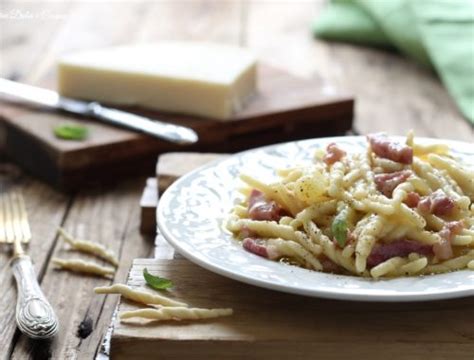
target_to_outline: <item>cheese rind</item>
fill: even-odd
[[[224,120],[243,107],[248,98],[256,91],[256,58],[248,51],[238,47],[208,43],[179,42],[165,42],[156,44],[121,47],[90,51],[69,55],[60,59],[58,66],[58,91],[63,96],[106,103],[116,105],[132,105],[170,112],[194,115]]]

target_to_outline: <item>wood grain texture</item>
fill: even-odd
[[[221,42],[235,45],[239,45],[243,26],[241,19],[241,14],[243,7],[243,2],[239,1],[227,1],[217,2],[213,0],[202,0],[198,1],[166,1],[154,2],[148,7],[142,23],[136,37],[136,42],[146,42],[164,40],[187,40]]]
[[[67,1],[57,2],[39,3],[12,1],[3,1],[0,5],[0,10],[2,13],[0,20],[0,77],[4,77],[12,80],[21,81],[28,81],[28,74],[35,68],[38,61],[38,56],[32,56],[32,54],[42,54],[46,51],[56,32],[63,26],[66,19],[73,7]],[[4,152],[5,136],[5,130],[0,126],[0,153]]]
[[[153,253],[152,242],[147,238],[139,234],[139,210],[137,206],[138,192],[140,182],[133,184],[133,196],[128,200],[131,204],[129,208],[129,221],[126,230],[120,238],[121,242],[120,248],[121,266],[116,274],[114,281],[123,281],[127,278],[130,267],[133,263],[133,261],[140,253],[147,254],[146,257],[153,257]],[[107,355],[108,351],[107,349],[109,344],[107,339],[103,339],[111,323],[112,316],[116,309],[117,303],[117,299],[110,297],[103,299],[91,299],[91,305],[88,309],[94,309],[94,304],[102,304],[102,308],[99,313],[96,309],[93,312],[97,318],[94,322],[96,327],[94,332],[88,337],[81,342],[74,355],[78,358],[91,359],[96,357],[99,352]]]
[[[24,197],[32,235],[31,243],[25,249],[32,258],[34,267],[40,281],[42,279],[50,258],[50,250],[56,242],[55,228],[60,225],[67,213],[68,199],[63,195],[23,175],[17,167],[3,164],[0,173],[0,193],[13,190],[21,191]],[[15,310],[17,294],[10,266],[11,250],[10,245],[2,245],[0,253],[0,282],[1,286],[0,307],[0,358],[7,358],[11,351],[18,333],[15,321]]]
[[[2,13],[0,20],[0,28],[2,29],[0,37],[0,44],[2,57],[0,63],[0,76],[14,80],[28,81],[28,76],[38,63],[40,59],[39,54],[44,54],[47,50],[58,32],[65,24],[76,6],[69,1],[55,2],[37,2],[3,1],[0,6]]]
[[[53,38],[49,40],[48,46],[44,50],[41,57],[30,70],[24,81],[35,84],[44,84],[50,86],[55,83],[55,67],[58,57],[64,54],[83,49],[92,49],[125,44],[134,42],[140,29],[140,24],[151,5],[144,2],[118,2],[112,5],[106,2],[79,2],[71,1],[69,15],[55,33]],[[32,27],[30,31],[36,29]]]
[[[247,3],[246,22],[243,44],[255,50],[263,60],[284,68],[296,74],[319,80],[328,91],[333,91],[337,88],[346,89],[356,95],[355,118],[354,129],[363,134],[378,131],[386,131],[392,134],[404,135],[410,129],[414,129],[417,135],[469,141],[474,141],[474,128],[462,117],[450,96],[438,78],[433,72],[394,52],[361,46],[325,41],[313,37],[310,30],[313,22],[325,5],[325,1],[313,1],[293,3],[288,1],[276,2],[265,2],[256,1]]]
[[[156,215],[156,210],[158,203],[158,187],[156,178],[148,178],[140,199],[140,232],[143,234],[155,235],[157,230]]]
[[[318,82],[296,78],[284,71],[261,65],[258,72],[259,92],[247,106],[228,121],[223,122],[214,120],[133,109],[129,110],[155,118],[191,127],[199,134],[200,140],[196,145],[182,147],[129,131],[105,125],[95,121],[76,118],[70,115],[41,112],[26,112],[8,107],[0,108],[0,118],[3,122],[6,130],[6,152],[17,162],[33,173],[56,186],[67,190],[78,188],[86,181],[108,180],[150,170],[156,154],[168,151],[175,151],[188,149],[206,151],[235,151],[261,145],[295,139],[328,135],[340,135],[351,129],[353,101],[350,96],[340,92],[332,94],[325,93]],[[86,124],[90,129],[88,139],[78,142],[61,140],[55,137],[51,129],[61,123],[74,121]],[[42,161],[33,160],[29,155],[29,151],[35,153]],[[125,162],[129,162],[129,166],[121,166]]]
[[[91,190],[84,190],[77,195],[70,209],[63,227],[77,237],[93,240],[105,245],[119,255],[120,266],[114,278],[116,282],[124,281],[132,260],[137,257],[149,255],[153,246],[138,234],[139,220],[139,209],[138,205],[140,189],[145,179],[137,179],[116,186],[110,189],[98,188]],[[111,299],[93,296],[93,287],[110,284],[110,280],[57,270],[54,265],[50,264],[42,281],[42,289],[51,302],[60,320],[60,331],[49,352],[52,358],[62,359],[80,356],[84,358],[94,358],[104,332],[99,331],[90,335],[84,339],[75,335],[79,325],[87,316],[91,318],[95,328],[98,322],[102,322],[98,329],[104,329],[113,312],[115,302]],[[58,241],[52,252],[52,257],[85,259],[106,265],[102,260],[74,251],[69,250],[64,241]],[[37,347],[22,336],[19,340],[12,355],[12,359],[23,359],[33,357]]]
[[[431,136],[473,141],[473,131],[463,119],[437,77],[431,72],[396,54],[382,50],[322,41],[312,38],[310,25],[326,1],[198,1],[121,2],[107,3],[66,1],[42,2],[27,2],[20,0],[7,0],[0,3],[2,13],[14,9],[65,15],[59,20],[50,19],[12,20],[0,17],[0,75],[34,84],[45,83],[54,84],[54,62],[58,55],[74,50],[157,40],[208,40],[250,46],[265,61],[320,83],[323,90],[330,93],[341,87],[357,95],[355,127],[362,133],[383,130],[403,135],[411,127],[421,136]],[[339,359],[345,351],[351,357],[370,358],[375,351],[389,358],[401,358],[399,350],[409,359],[433,358],[472,358],[473,328],[463,321],[472,318],[470,299],[428,304],[415,304],[410,312],[401,305],[366,307],[337,302],[329,303],[321,300],[305,299],[316,307],[315,313],[308,316],[315,329],[331,328],[327,335],[321,330],[316,348],[311,349],[310,355],[323,353],[325,358]],[[64,296],[76,297],[77,275],[53,272],[48,266],[49,254],[59,252],[55,247],[55,226],[68,221],[68,211],[83,194],[76,197],[62,195],[28,177],[15,176],[4,177],[13,170],[8,164],[0,163],[0,192],[15,184],[24,188],[34,237],[29,250],[41,279],[46,271],[48,278],[48,291],[61,299],[61,313],[69,330],[56,342],[49,346],[26,341],[16,333],[12,313],[16,293],[8,264],[8,249],[2,248],[0,267],[1,300],[0,321],[0,359],[8,359],[13,349],[15,358],[54,358],[51,354],[63,354],[65,359],[91,359],[97,351],[108,326],[116,298],[92,299],[88,291],[91,279],[84,285],[78,285],[77,295],[86,305],[75,304],[76,315],[67,311]],[[149,243],[138,234],[138,208],[134,208],[133,217],[121,239],[122,253],[133,252]],[[207,341],[188,342],[178,350],[172,341],[169,346],[160,341],[163,350],[180,360],[189,349],[206,350]],[[79,342],[74,326],[85,313],[90,313],[94,324],[94,333]],[[156,240],[155,257],[171,259],[174,251],[159,234]],[[229,342],[219,348],[215,347],[217,354],[227,355],[242,350],[241,342]],[[385,320],[399,316],[396,331],[403,334],[386,340],[395,330],[387,330]],[[136,185],[135,196],[126,197],[137,206],[143,182],[142,178]],[[268,355],[277,358],[281,350],[275,343],[267,343]],[[320,311],[327,307],[331,315],[343,306],[343,313],[330,320]],[[297,347],[291,357],[301,358],[304,347]],[[117,278],[124,279],[127,268],[121,266]],[[335,331],[345,341],[331,342]],[[155,156],[150,161],[150,176],[157,161]],[[2,151],[2,133],[0,129],[0,159],[4,158]],[[57,290],[53,284],[53,275],[60,279]],[[262,291],[270,297],[265,301],[270,302],[274,293]],[[431,336],[439,342],[432,344],[426,338]],[[367,331],[374,336],[368,342],[358,340],[367,340]],[[363,329],[369,315],[362,314],[370,314],[368,330]],[[90,218],[84,217],[84,232]],[[123,202],[117,199],[118,214]],[[91,197],[88,209],[95,208]],[[252,343],[246,342],[246,348],[252,350]],[[251,139],[257,145],[260,138]],[[458,313],[464,307],[464,317]],[[96,313],[102,305],[101,316]],[[247,358],[258,357],[251,353]]]
[[[428,69],[424,68],[397,54],[373,49],[361,49],[346,45],[338,45],[334,50],[334,57],[340,59],[346,65],[351,60],[351,66],[341,66],[344,70],[338,86],[344,86],[359,94],[356,109],[356,128],[363,133],[378,131],[386,131],[393,134],[404,134],[409,129],[413,128],[417,136],[424,136],[468,141],[472,142],[474,138],[474,128],[463,119],[450,96],[437,77]],[[370,66],[370,87],[366,84],[368,77],[367,70]]]
[[[474,298],[469,298],[446,301],[418,303],[368,303],[325,300],[287,294],[266,290],[241,283],[213,274],[185,260],[167,260],[136,259],[129,276],[128,284],[134,286],[144,286],[142,271],[145,266],[150,272],[172,279],[175,284],[172,293],[177,298],[199,307],[230,307],[234,309],[234,316],[208,321],[172,322],[153,323],[145,326],[125,324],[115,320],[115,328],[112,339],[112,359],[125,359],[130,356],[145,359],[153,359],[158,353],[165,359],[191,358],[196,359],[233,359],[244,358],[307,359],[309,354],[316,354],[323,359],[350,358],[356,354],[365,359],[380,359],[381,350],[387,358],[417,359],[426,357],[428,352],[433,359],[458,358],[468,358],[474,351],[474,332],[470,319],[474,314]],[[118,311],[134,310],[140,306],[122,300]]]

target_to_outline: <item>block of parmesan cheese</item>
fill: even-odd
[[[228,119],[232,114],[241,109],[256,90],[256,58],[247,50],[238,47],[220,44],[195,42],[162,42],[162,43],[125,46],[81,52],[64,56],[58,62],[58,92],[64,96],[116,105],[132,105],[170,112],[194,115],[222,120]]]

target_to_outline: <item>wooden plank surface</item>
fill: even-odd
[[[240,33],[240,21],[239,2],[219,5],[216,10],[208,12],[207,7],[201,3],[186,5],[185,10],[175,3],[167,2],[155,4],[151,2],[125,3],[117,3],[111,7],[109,3],[76,3],[72,4],[63,3],[63,7],[71,11],[51,32],[51,38],[40,36],[42,28],[27,20],[22,22],[21,31],[18,30],[21,20],[17,21],[14,29],[10,24],[12,20],[2,17],[0,21],[0,29],[6,26],[13,31],[0,31],[0,49],[2,56],[0,63],[1,76],[12,75],[11,67],[22,71],[12,77],[18,80],[36,84],[48,78],[52,80],[52,66],[58,54],[80,48],[113,45],[135,41],[151,41],[156,39],[156,33],[165,38],[190,36],[210,40],[217,36],[224,41]],[[10,302],[17,296],[8,267],[2,265],[2,284],[8,283],[8,287],[2,287],[5,302],[10,301],[8,306],[2,308],[0,319],[1,336],[0,359],[7,359],[11,357],[24,359],[35,358],[91,359],[100,350],[103,337],[109,325],[112,312],[116,300],[109,296],[106,300],[93,300],[87,288],[97,279],[88,279],[85,284],[78,286],[82,290],[77,294],[73,291],[77,283],[77,276],[54,272],[47,256],[44,260],[43,271],[50,277],[48,291],[54,293],[53,276],[62,279],[61,286],[69,282],[69,288],[61,288],[61,295],[74,294],[78,299],[74,301],[74,310],[77,314],[70,314],[63,300],[59,305],[68,330],[61,335],[60,340],[49,344],[40,344],[24,339],[18,332],[14,332],[15,324],[12,320],[14,304]],[[137,256],[136,252],[144,246],[151,247],[151,243],[138,234],[139,225],[137,217],[119,239],[113,239],[123,244],[122,251]],[[39,11],[48,11],[57,6],[51,3],[32,4],[19,1],[11,1],[0,4],[1,13],[19,8],[37,15]],[[79,319],[86,317],[86,311],[93,314],[94,332],[85,339],[79,340],[76,332]],[[54,233],[55,223],[46,209],[36,216],[37,221],[33,228],[46,228]],[[36,188],[45,188],[54,194],[56,193],[38,182],[26,179],[34,184],[33,196],[38,196],[36,202],[48,204],[49,197],[41,197],[42,192]],[[138,203],[141,189],[144,179],[140,179],[133,190],[135,197],[133,201],[136,216],[139,210]],[[76,198],[72,196],[55,195],[65,197],[60,205],[67,209],[74,206]],[[3,57],[5,44],[13,44],[9,57]],[[182,27],[178,30],[173,25],[178,17],[182,22]],[[33,255],[37,263],[41,263],[41,258],[36,259],[38,252],[33,249]],[[38,44],[36,38],[44,39],[44,49]],[[124,279],[126,274],[118,272],[116,279]],[[24,50],[16,52],[14,48],[25,44]],[[31,65],[21,65],[23,60],[29,60]],[[56,251],[54,246],[49,246],[48,253]],[[168,16],[173,13],[176,15],[171,23]],[[45,241],[43,246],[51,245],[54,235],[49,242]],[[100,201],[101,194],[96,194],[97,198],[91,202]],[[5,189],[3,179],[0,183],[2,192]],[[67,221],[67,210],[64,215],[62,222]],[[210,35],[206,34],[209,28],[214,29]],[[197,17],[201,25],[195,27]],[[60,214],[60,206],[56,206],[56,212]],[[127,265],[119,271],[128,271]],[[124,193],[114,193],[121,198]],[[8,253],[2,253],[2,257],[7,258]],[[109,192],[104,188],[104,197]],[[127,201],[132,201],[133,196],[129,196]],[[78,304],[83,300],[85,305]],[[30,58],[23,58],[24,54]]]
[[[172,260],[136,259],[129,275],[128,284],[134,287],[146,287],[142,273],[145,266],[150,272],[173,280],[175,286],[171,292],[172,296],[183,300],[196,307],[230,307],[234,309],[234,316],[207,321],[157,322],[146,325],[128,324],[115,319],[115,329],[112,337],[111,356],[113,360],[134,357],[142,359],[154,359],[158,353],[165,359],[191,358],[196,359],[218,358],[223,359],[259,359],[263,358],[284,359],[307,359],[309,353],[325,359],[352,358],[356,352],[363,359],[379,359],[382,350],[386,358],[423,359],[428,348],[432,359],[466,359],[474,353],[474,330],[471,320],[474,316],[474,298],[418,303],[375,303],[353,302],[318,299],[275,292],[240,283],[209,272],[185,260]],[[131,302],[122,301],[118,311],[125,311],[141,307]]]
[[[295,77],[283,70],[272,68],[260,63],[258,70],[258,92],[243,110],[234,115],[230,120],[223,121],[134,109],[129,110],[146,116],[191,127],[199,134],[199,144],[184,147],[91,120],[82,119],[66,114],[32,111],[23,111],[8,104],[0,109],[0,119],[4,124],[6,135],[6,150],[11,157],[35,175],[40,177],[54,185],[68,190],[78,188],[86,181],[103,181],[151,170],[154,159],[158,153],[190,149],[205,149],[215,151],[234,151],[281,141],[311,137],[343,134],[351,129],[353,102],[352,97],[339,90],[330,94],[324,92],[319,82]],[[89,137],[83,141],[66,141],[55,137],[51,129],[63,122],[79,122],[86,124],[89,129]],[[41,157],[41,162],[32,160],[25,148]],[[125,167],[118,166],[126,160],[135,166]]]
[[[48,266],[51,250],[56,244],[56,227],[62,223],[67,213],[69,199],[46,186],[30,179],[20,172],[17,167],[8,168],[4,165],[0,180],[0,193],[15,189],[23,193],[32,233],[32,239],[26,251],[31,254],[36,272],[41,280]],[[9,246],[2,245],[0,253],[0,281],[1,287],[0,306],[0,357],[6,356],[12,349],[14,340],[18,335],[15,321],[16,291],[11,272],[10,265],[11,250]]]
[[[404,135],[412,127],[418,136],[436,137],[470,141],[474,141],[474,128],[462,116],[437,76],[430,70],[422,67],[394,52],[361,46],[323,41],[311,36],[311,25],[324,6],[326,1],[320,1],[290,1],[272,2],[254,1],[248,2],[246,14],[246,27],[244,44],[255,50],[263,60],[287,69],[296,74],[319,79],[330,92],[338,87],[347,89],[356,95],[356,101],[354,125],[357,132],[364,134],[376,131],[386,131],[392,134]]]
[[[132,260],[138,256],[149,256],[153,246],[148,241],[144,241],[138,233],[139,219],[139,193],[145,179],[136,179],[107,189],[101,188],[85,190],[77,194],[68,210],[68,214],[62,226],[75,236],[99,242],[113,250],[120,257],[120,266],[113,280],[118,281],[124,280]],[[49,353],[52,358],[63,359],[74,355],[92,359],[97,351],[103,332],[93,333],[84,339],[76,335],[78,327],[86,318],[91,318],[94,329],[102,319],[103,327],[111,317],[116,299],[108,299],[94,296],[92,289],[96,286],[109,284],[111,280],[95,277],[91,277],[60,271],[50,264],[42,278],[42,289],[59,316],[61,329]],[[50,250],[50,256],[69,259],[80,258],[106,264],[92,257],[70,250],[61,239]],[[23,359],[33,357],[38,348],[22,335],[18,341],[12,354],[12,359]],[[55,231],[56,227],[48,224],[49,231]],[[91,339],[94,346],[89,346]]]
[[[37,83],[51,76],[54,60],[59,54],[86,47],[96,48],[103,46],[163,39],[190,39],[219,41],[247,46],[255,50],[262,59],[299,75],[322,80],[327,92],[339,85],[357,94],[356,115],[356,128],[363,133],[376,130],[386,130],[392,133],[404,133],[407,127],[414,127],[420,136],[441,136],[456,139],[473,140],[473,129],[463,119],[437,77],[431,72],[396,54],[382,50],[318,40],[311,37],[310,26],[324,5],[324,0],[313,1],[249,2],[225,2],[218,4],[212,1],[194,1],[183,6],[180,2],[165,1],[157,3],[120,3],[111,7],[106,4],[75,3],[59,2],[37,4],[12,1],[2,3],[2,10],[6,15],[0,20],[4,30],[0,36],[0,47],[4,56],[0,65],[0,75],[28,82]],[[8,14],[13,11],[30,12],[37,15],[42,11],[57,16],[37,16],[35,20],[9,18]],[[40,62],[34,62],[29,54],[39,52],[43,55]],[[93,20],[98,17],[103,20],[99,24]]]
[[[352,45],[332,43],[314,39],[310,32],[310,24],[321,10],[324,1],[194,1],[185,3],[178,1],[105,3],[61,1],[55,2],[26,2],[19,0],[9,0],[1,3],[0,29],[0,76],[36,84],[46,81],[54,81],[53,60],[60,54],[77,49],[170,39],[182,40],[199,39],[243,45],[254,49],[263,60],[301,76],[320,81],[325,91],[332,92],[335,87],[346,88],[357,95],[355,127],[362,133],[383,130],[403,135],[409,128],[414,128],[419,136],[445,137],[474,142],[473,130],[461,116],[437,76],[394,53]],[[0,166],[0,191],[4,191],[13,183],[21,187],[25,193],[34,237],[30,247],[40,279],[44,279],[48,292],[64,296],[63,292],[74,294],[86,305],[80,305],[76,299],[70,315],[64,302],[58,303],[68,331],[49,346],[34,346],[34,342],[26,341],[15,329],[13,314],[16,293],[8,265],[9,251],[3,247],[0,253],[0,281],[2,285],[2,307],[0,311],[0,359],[17,358],[51,358],[54,353],[66,359],[89,359],[101,348],[102,338],[106,331],[116,299],[108,297],[103,301],[89,296],[89,289],[97,279],[87,279],[84,284],[77,282],[77,277],[54,271],[49,263],[50,255],[65,251],[62,244],[56,241],[55,226],[64,223],[79,233],[91,227],[93,235],[103,236],[118,233],[100,228],[95,218],[83,215],[77,205],[100,216],[100,206],[113,207],[122,215],[121,207],[132,209],[131,201],[136,205],[127,226],[119,224],[120,239],[114,239],[114,247],[122,246],[122,254],[145,251],[150,243],[138,234],[138,203],[144,178],[112,189],[103,189],[103,195],[87,189],[77,196],[61,194],[25,175],[10,175],[19,173],[3,162]],[[418,333],[410,319],[412,340],[402,342],[403,347],[413,357],[423,358],[427,351],[440,357],[448,358],[465,348],[465,341],[473,339],[472,327],[460,329],[455,315],[458,307],[466,307],[466,319],[471,308],[462,303],[437,303],[449,328],[456,332],[439,341],[448,344],[444,349],[433,349],[428,343],[417,341],[420,335],[424,340],[428,335]],[[375,349],[395,351],[398,343],[390,347],[378,340],[384,337],[385,327],[381,320],[371,345],[348,343],[340,349],[350,348],[362,355]],[[94,324],[94,332],[80,342],[77,337],[75,326],[88,312]],[[435,338],[441,337],[441,316],[437,314],[426,321],[433,327],[426,332]],[[174,251],[158,236],[156,256],[169,259]],[[342,337],[348,336],[345,332],[357,333],[363,327],[354,323],[356,315],[348,315],[352,327],[338,329]],[[333,343],[320,343],[329,356],[339,356]],[[30,12],[34,16],[29,18],[7,17],[11,11]],[[116,277],[124,280],[127,269],[123,266]],[[83,216],[83,226],[75,228],[72,224]],[[419,305],[420,315],[412,314],[417,319],[423,317],[424,307]],[[393,313],[404,317],[404,312],[394,306]],[[5,156],[2,152],[2,135],[0,129],[0,160]],[[62,288],[54,292],[55,279]],[[328,324],[314,319],[315,326]],[[453,348],[454,339],[462,346]],[[472,357],[472,352],[459,358]],[[127,204],[120,200],[123,195],[127,200]],[[70,213],[78,217],[69,220]],[[48,17],[48,12],[59,17]],[[99,314],[95,307],[104,309]],[[419,330],[426,325],[419,323]],[[63,287],[69,280],[69,288]]]
[[[40,60],[38,56],[32,56],[32,53],[43,54],[48,51],[57,34],[64,26],[71,14],[75,12],[77,8],[76,4],[66,1],[45,3],[40,2],[3,1],[1,5],[1,11],[2,11],[0,43],[2,56],[0,63],[0,76],[14,80],[20,80],[27,81],[32,74],[32,70],[36,68]]]
[[[158,190],[157,180],[154,176],[153,178],[148,178],[140,199],[140,232],[143,234],[148,234],[154,236],[156,233],[157,226],[156,219],[156,207],[157,209],[159,195]]]

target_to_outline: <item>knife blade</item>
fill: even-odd
[[[57,92],[0,78],[0,95],[5,95],[8,100],[14,99],[19,100],[33,104],[40,105],[50,109],[60,110],[71,113],[80,115],[93,117],[104,122],[117,126],[126,128],[158,138],[182,145],[196,143],[198,140],[198,135],[193,129],[141,116],[124,111],[103,106],[97,102],[88,102],[60,96]]]

